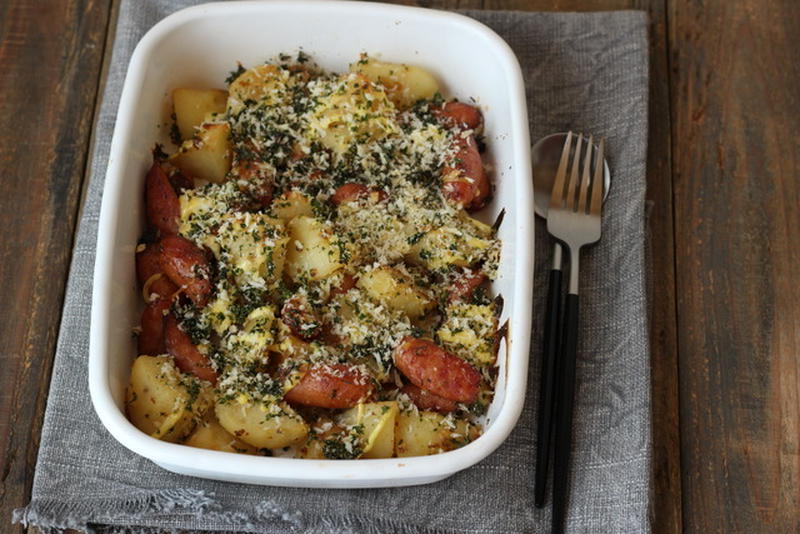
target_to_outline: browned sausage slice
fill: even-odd
[[[173,188],[166,173],[158,162],[154,162],[147,175],[145,182],[145,193],[146,215],[148,224],[158,230],[162,236],[176,234],[178,230],[178,221],[180,214],[180,206],[177,194]]]
[[[174,190],[179,194],[183,193],[186,190],[194,188],[194,179],[180,172],[175,172],[169,176],[169,180]]]
[[[491,191],[488,177],[484,168],[477,144],[473,136],[469,136],[465,138],[456,137],[455,142],[456,150],[443,167],[442,174],[443,183],[442,188],[445,197],[452,202],[469,210],[475,210],[483,207]]]
[[[304,340],[309,341],[319,336],[322,332],[322,320],[306,296],[299,294],[295,294],[286,300],[283,305],[281,313],[281,319],[294,335]]]
[[[144,250],[136,253],[136,264],[137,278],[141,287],[150,282],[147,290],[146,301],[152,295],[156,295],[157,298],[167,298],[174,294],[178,288],[164,273],[161,263],[161,257],[159,246],[155,244],[150,244],[145,246]]]
[[[463,128],[479,131],[483,124],[483,119],[482,114],[478,108],[461,102],[452,101],[446,103],[439,107],[433,109],[433,113],[448,126],[457,126]]]
[[[354,367],[342,364],[315,364],[310,367],[303,377],[284,397],[290,403],[333,409],[343,409],[352,407],[370,396],[373,391],[373,384],[371,378]]]
[[[413,384],[434,394],[457,402],[470,403],[476,399],[481,379],[481,375],[473,366],[442,348],[430,340],[419,339],[408,336],[404,338],[400,345],[395,349],[394,356],[395,365]]]
[[[180,287],[185,289],[186,294],[196,305],[203,307],[207,304],[212,290],[211,277],[211,265],[204,251],[185,238],[175,235],[164,237],[160,243],[161,265],[164,272],[171,281]]]
[[[168,299],[158,299],[148,304],[143,311],[141,318],[141,331],[138,338],[138,354],[156,356],[166,353],[164,330],[165,315],[168,311],[171,303]]]
[[[482,272],[476,269],[472,269],[465,272],[454,280],[448,296],[448,302],[452,303],[469,300],[473,295],[475,291],[483,282],[487,280],[487,276]]]
[[[355,276],[349,273],[344,273],[341,281],[339,285],[331,288],[329,295],[329,299],[332,299],[341,294],[345,294],[346,293],[355,286],[358,280]]]
[[[272,204],[274,188],[272,175],[262,167],[251,161],[248,160],[237,163],[236,171],[240,181],[238,182],[240,191],[252,198],[255,203],[257,208],[265,208]]]
[[[422,389],[415,385],[411,384],[407,384],[400,389],[401,392],[407,394],[414,404],[421,410],[435,411],[441,413],[448,413],[457,410],[457,402],[437,395],[427,390]]]
[[[215,385],[217,380],[217,375],[206,356],[203,355],[193,343],[189,335],[182,331],[179,327],[177,319],[172,313],[165,318],[164,335],[165,344],[167,352],[174,358],[177,367],[184,372],[193,374],[199,378],[210,382]]]
[[[344,203],[354,201],[358,199],[374,195],[377,201],[383,201],[387,196],[385,192],[379,189],[372,189],[362,184],[356,183],[347,183],[336,189],[330,200],[338,206]]]

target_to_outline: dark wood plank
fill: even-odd
[[[669,0],[676,245],[681,396],[681,422],[684,528],[689,533],[800,533],[800,274],[800,137],[800,66],[795,55],[800,36],[800,13],[796,0],[753,0],[692,2]]]
[[[633,9],[647,10],[658,4],[663,4],[663,0],[484,0],[482,8],[487,9],[531,11],[592,12],[597,11],[607,11]]]
[[[375,0],[378,1],[389,3],[422,7],[437,9],[448,9],[452,10],[457,9],[480,9],[484,8],[485,0]]]
[[[673,195],[672,186],[669,72],[668,63],[666,1],[661,0],[485,0],[481,2],[471,2],[469,7],[492,9],[555,11],[593,11],[627,9],[640,9],[648,12],[650,19],[650,94],[648,154],[648,200],[650,204],[649,223],[652,242],[652,282],[651,348],[653,407],[653,443],[654,485],[652,508],[654,530],[656,534],[682,532],[679,409],[679,393],[673,219]],[[415,2],[429,7],[448,8],[464,7],[464,2],[446,1]]]
[[[653,491],[651,504],[654,534],[670,534],[682,532],[681,474],[678,359],[676,303],[675,256],[671,151],[670,101],[666,6],[664,2],[654,2],[648,9],[650,16],[650,72],[647,200],[649,204],[650,255],[651,269],[650,287],[652,302],[650,322],[650,335],[652,386]]]
[[[12,509],[27,504],[30,491],[70,255],[81,183],[83,176],[108,17],[108,2],[12,0],[0,3],[0,145],[0,172],[3,182],[0,210],[7,215],[3,238],[0,242],[0,337],[3,341],[2,361],[3,371],[0,375],[0,503],[0,517],[9,522]]]

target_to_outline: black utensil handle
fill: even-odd
[[[553,506],[553,534],[560,534],[564,532],[570,484],[570,460],[575,381],[575,372],[577,345],[579,298],[577,294],[568,294],[565,301],[564,330],[562,345],[562,350],[559,356],[555,428],[554,459]]]
[[[547,481],[551,451],[554,397],[555,393],[556,357],[559,347],[562,273],[561,269],[551,269],[549,277],[549,284],[546,305],[539,396],[537,423],[537,442],[535,472],[534,502],[536,507],[544,507]]]

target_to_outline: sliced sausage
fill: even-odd
[[[478,395],[481,375],[473,366],[442,348],[430,340],[420,339],[407,336],[395,350],[394,355],[394,361],[396,366],[413,384],[434,394],[451,400],[466,403],[472,403]]]
[[[429,391],[412,384],[407,384],[400,389],[401,392],[407,394],[414,404],[421,410],[435,411],[441,413],[448,413],[457,410],[457,402],[437,395]]]
[[[349,273],[344,273],[341,281],[339,285],[331,288],[329,294],[329,299],[332,299],[338,295],[346,293],[355,286],[358,280],[355,276]]]
[[[185,190],[194,188],[194,179],[186,175],[181,172],[175,172],[169,176],[169,180],[174,190],[179,194],[183,193]]]
[[[211,265],[204,251],[185,238],[175,235],[164,237],[160,242],[161,265],[164,272],[171,281],[185,290],[186,295],[199,307],[203,307],[207,304],[212,291],[211,274]]]
[[[271,205],[274,193],[274,181],[272,173],[270,170],[251,161],[241,161],[237,164],[236,173],[239,178],[238,183],[240,191],[252,199],[255,204],[255,209],[262,209]]]
[[[137,278],[140,285],[143,289],[149,281],[145,298],[149,302],[154,294],[156,298],[164,299],[168,298],[176,292],[178,288],[164,273],[161,263],[161,255],[158,244],[149,244],[142,250],[136,253],[136,264]]]
[[[309,341],[318,337],[322,332],[322,320],[305,295],[299,294],[295,294],[286,300],[283,305],[281,313],[281,319],[294,335],[306,341]]]
[[[217,375],[206,356],[201,353],[193,343],[189,335],[181,330],[174,314],[170,313],[166,318],[164,324],[164,336],[166,351],[174,358],[176,365],[181,371],[193,374],[203,380],[216,384]]]
[[[452,101],[446,103],[439,107],[433,109],[433,113],[443,122],[447,125],[452,127],[454,126],[477,131],[481,129],[483,124],[483,119],[482,114],[478,108],[461,102]]]
[[[158,162],[152,164],[145,181],[145,200],[147,221],[150,226],[156,228],[162,236],[176,234],[178,230],[178,221],[180,214],[180,208],[178,196],[172,186],[166,173]]]
[[[487,280],[487,276],[482,272],[473,268],[460,275],[453,281],[448,297],[448,302],[451,303],[470,300],[478,287]]]
[[[138,337],[138,354],[156,356],[166,353],[164,330],[165,316],[168,313],[171,302],[167,299],[158,299],[148,304],[143,311],[140,324],[141,331]]]
[[[381,201],[386,198],[386,194],[384,191],[377,189],[372,189],[362,184],[354,183],[346,183],[338,188],[331,197],[331,201],[338,206],[344,203],[353,201],[373,195],[376,195],[376,200]]]
[[[343,409],[352,407],[370,396],[373,391],[373,384],[370,377],[356,368],[343,364],[315,364],[310,367],[302,378],[284,397],[288,402],[302,405],[333,409]]]
[[[446,163],[442,171],[443,183],[442,187],[443,193],[448,200],[468,210],[478,210],[486,203],[491,192],[488,176],[484,168],[477,144],[473,136],[463,138],[457,136],[454,142],[456,150]]]

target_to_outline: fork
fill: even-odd
[[[582,176],[578,184],[578,177],[584,137],[579,133],[572,162],[569,158],[573,134],[569,131],[562,153],[554,184],[548,209],[547,226],[549,233],[564,244],[569,253],[570,265],[568,292],[566,297],[563,327],[562,351],[558,361],[554,456],[553,508],[552,525],[554,534],[564,533],[569,490],[570,474],[569,470],[575,383],[575,370],[579,316],[579,261],[581,248],[598,241],[601,236],[601,215],[603,195],[603,184],[604,140],[600,141],[595,160],[595,171],[591,173],[593,146],[591,135],[586,144]],[[566,173],[571,162],[568,182]]]

